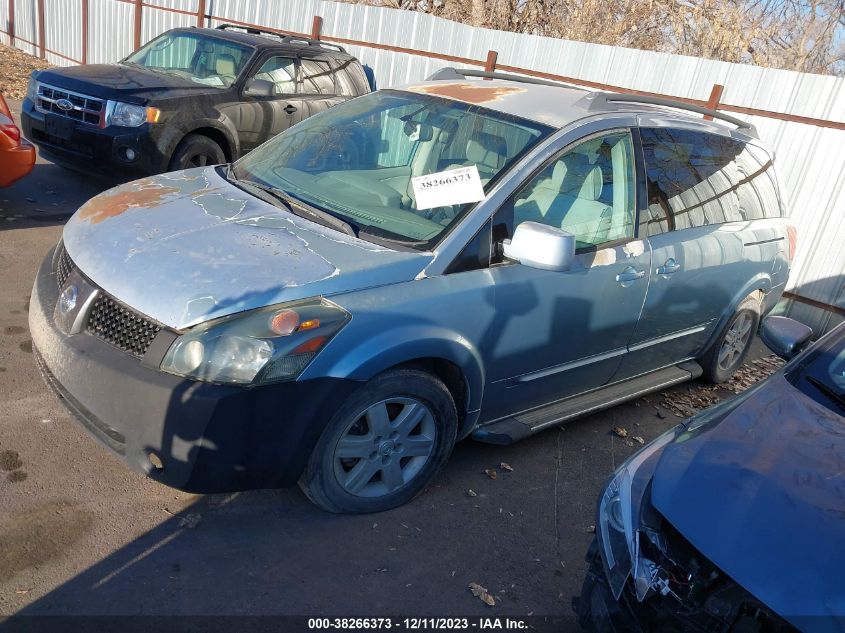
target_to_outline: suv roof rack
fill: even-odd
[[[562,81],[547,80],[507,73],[474,70],[451,67],[445,67],[432,74],[427,80],[452,80],[469,77],[478,77],[557,87],[572,87],[594,93],[590,97],[590,109],[609,102],[619,102],[638,103],[648,105],[656,105],[689,111],[725,121],[734,125],[748,135],[759,139],[757,131],[754,125],[748,122],[716,110],[669,98],[646,95],[626,94],[603,91],[594,91],[579,85]]]
[[[298,44],[332,50],[343,53],[347,52],[341,46],[324,42],[320,40],[299,36],[285,34],[277,31],[250,26],[246,26],[227,23],[223,23],[214,28],[218,30],[239,30],[247,33],[251,35],[256,35],[275,39],[284,44]]]
[[[571,87],[581,90],[588,91],[588,89],[576,84],[530,77],[507,73],[484,71],[451,67],[445,67],[432,74],[427,80],[453,80],[468,77],[478,77],[492,79],[497,79],[539,85],[543,85],[557,87]]]
[[[732,124],[754,138],[759,138],[755,126],[748,122],[716,110],[677,100],[657,96],[600,92],[597,96],[602,97],[607,102],[619,102],[636,103],[648,105],[656,105],[689,111],[725,121]]]

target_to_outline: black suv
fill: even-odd
[[[23,133],[55,162],[77,169],[125,178],[232,161],[283,130],[305,118],[345,100],[371,91],[362,65],[340,47],[315,40],[280,35],[264,30],[223,25],[216,28],[179,28],[164,33],[119,63],[78,66],[34,72],[22,110]]]

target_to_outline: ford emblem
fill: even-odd
[[[73,106],[72,102],[67,99],[58,99],[55,103],[58,108],[66,112],[72,110],[74,106]]]
[[[78,288],[74,285],[70,285],[64,289],[59,298],[59,309],[62,314],[67,314],[73,310],[76,307],[78,295]]]

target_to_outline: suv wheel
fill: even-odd
[[[335,414],[320,438],[299,483],[304,492],[315,504],[331,512],[354,513],[380,512],[404,504],[420,492],[435,476],[447,460],[454,445],[457,429],[457,412],[449,391],[441,381],[427,372],[416,369],[399,369],[386,372],[372,379],[350,397]]]
[[[169,170],[174,171],[224,163],[226,159],[222,148],[214,141],[206,136],[199,134],[188,134],[179,144],[173,154],[169,164]]]
[[[716,384],[724,383],[729,380],[734,373],[743,363],[752,343],[760,322],[760,301],[751,295],[741,303],[717,339],[702,358],[702,364],[704,371],[704,377]]]

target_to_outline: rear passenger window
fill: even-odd
[[[352,97],[367,93],[366,78],[360,65],[353,60],[346,60],[341,62],[335,61],[335,71],[337,94],[343,96]]]
[[[731,222],[781,216],[781,208],[771,159],[764,150],[733,138],[708,133],[666,128],[645,128],[640,130],[646,169],[648,194],[647,235],[655,235],[668,231]]]
[[[302,59],[301,65],[302,79],[302,88],[301,92],[305,94],[314,94],[335,95],[334,76],[328,62],[309,59]]]

